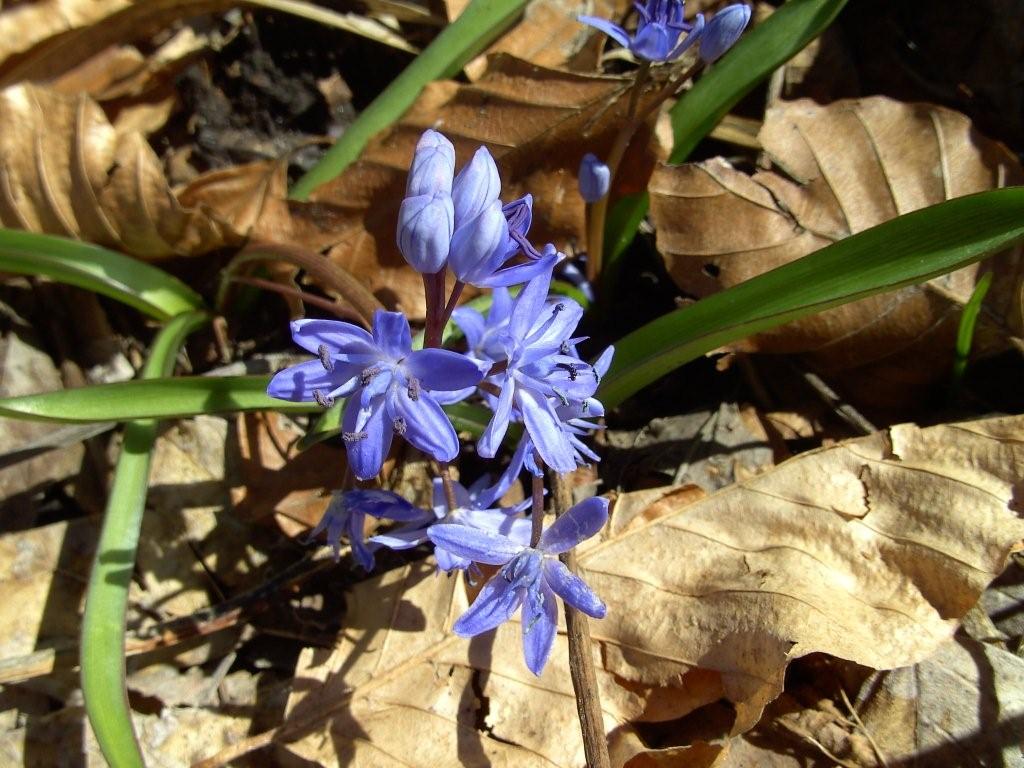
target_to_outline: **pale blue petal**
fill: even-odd
[[[601,619],[606,615],[607,610],[605,605],[600,599],[581,578],[571,573],[564,564],[553,558],[545,558],[544,569],[544,579],[549,587],[571,606],[594,618]]]
[[[440,546],[454,554],[476,562],[494,565],[501,565],[509,561],[523,550],[523,546],[502,535],[458,524],[432,525],[427,534],[436,546]]]
[[[415,398],[410,396],[408,387],[396,384],[388,389],[387,402],[388,415],[392,421],[391,428],[414,446],[441,462],[450,462],[458,455],[459,449],[458,437],[448,417],[440,406],[428,392],[420,391]]]
[[[628,47],[630,43],[628,34],[623,28],[604,18],[583,15],[578,17],[578,20],[597,29],[613,39],[624,47]]]
[[[517,404],[522,413],[525,426],[536,449],[545,463],[554,470],[562,473],[572,471],[577,467],[572,447],[565,432],[550,403],[543,396],[539,396],[524,387],[516,387]]]
[[[450,194],[452,189],[455,161],[455,150],[451,142],[440,133],[432,129],[428,129],[422,135],[417,144],[407,180],[406,197],[439,193]]]
[[[473,604],[453,625],[453,632],[464,637],[471,637],[493,629],[512,617],[521,602],[521,597],[500,572],[490,579],[480,592]],[[436,526],[436,528],[451,528],[456,526]]]
[[[501,265],[505,258],[503,245],[508,236],[507,222],[501,212],[500,201],[494,200],[491,204],[484,208],[478,216],[457,227],[451,239],[451,245],[448,256],[448,266],[458,279],[465,283],[476,285],[479,281],[488,277]]]
[[[443,406],[450,405],[464,401],[476,392],[476,387],[473,386],[462,389],[449,392],[437,391],[432,392],[433,397],[438,404]]]
[[[480,345],[484,335],[486,326],[486,321],[481,313],[469,307],[458,307],[453,311],[451,319],[462,331],[466,338],[468,347],[470,351],[476,350]]]
[[[418,379],[422,388],[432,391],[454,391],[474,386],[480,382],[491,365],[482,363],[457,352],[441,349],[431,348],[412,352],[405,360],[402,366],[409,375]]]
[[[456,226],[460,227],[474,218],[499,198],[500,192],[500,180],[497,168],[492,156],[486,147],[481,146],[470,161],[461,169],[454,182],[452,190],[452,198],[455,206],[456,218]]]
[[[407,263],[420,273],[435,274],[444,268],[448,257],[453,228],[453,207],[451,199],[444,194],[408,197],[403,200],[399,210],[397,234],[397,245]]]
[[[506,287],[527,282],[545,272],[549,272],[564,255],[560,253],[554,252],[535,260],[530,260],[494,271],[489,277],[479,278],[472,284],[484,287]]]
[[[521,620],[524,657],[528,668],[537,676],[541,675],[549,657],[557,630],[557,602],[554,592],[542,582],[539,591],[541,605],[536,605],[529,595],[524,599]]]
[[[551,278],[551,273],[542,273],[529,282],[516,299],[509,320],[509,332],[512,337],[521,342],[530,331],[544,307],[548,294]]]
[[[327,397],[331,392],[347,385],[349,390],[354,389],[353,381],[357,386],[360,367],[347,364],[336,363],[332,372],[326,371],[319,360],[312,360],[283,369],[273,376],[267,388],[267,394],[272,397],[293,401],[314,401],[314,391],[318,390]]]
[[[544,531],[538,547],[548,554],[558,554],[568,551],[583,541],[597,534],[605,525],[608,519],[608,500],[600,497],[591,497],[579,503],[557,518],[553,524]]]
[[[705,29],[705,20],[703,14],[698,14],[695,19],[691,30],[679,43],[669,56],[670,61],[678,58],[695,43],[702,38],[703,33]]]
[[[320,344],[326,346],[328,353],[331,357],[338,355],[352,355],[376,357],[378,353],[372,337],[366,330],[353,324],[341,321],[318,319],[300,319],[291,321],[290,326],[293,342],[310,352],[319,355]]]
[[[411,351],[412,344],[411,333],[408,321],[404,314],[397,312],[388,312],[381,309],[374,312],[373,325],[373,338],[376,345],[389,357],[393,360],[397,360],[407,356]]]
[[[347,402],[343,415],[343,432],[349,465],[356,477],[361,480],[373,479],[379,473],[392,441],[393,431],[390,423],[385,424],[386,416],[383,396],[372,402],[361,419],[359,399],[354,397]],[[360,430],[356,429],[358,421],[363,421],[365,426]],[[360,432],[365,432],[365,435],[356,435]]]
[[[512,380],[506,380],[494,409],[494,414],[482,433],[477,445],[479,455],[485,458],[493,458],[500,447],[508,428],[512,410],[514,392],[516,388]]]

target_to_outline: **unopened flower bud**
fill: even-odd
[[[454,147],[448,139],[438,132],[428,129],[421,137],[417,145],[407,180],[406,197],[425,195],[451,194],[452,189],[455,161]]]
[[[610,168],[591,153],[586,153],[582,159],[579,169],[578,179],[580,194],[587,203],[594,203],[600,200],[608,193],[610,182]]]
[[[750,20],[752,10],[745,4],[733,4],[720,11],[707,23],[700,40],[700,55],[704,62],[709,64],[715,61],[730,49],[737,41]]]
[[[461,282],[473,284],[495,272],[505,260],[506,245],[508,238],[508,225],[499,200],[494,199],[475,218],[460,225],[455,231],[452,237],[448,264],[455,275]]]
[[[470,162],[465,165],[455,179],[452,189],[452,196],[454,204],[456,226],[461,227],[475,218],[486,208],[500,197],[500,179],[497,168],[492,157],[486,147],[481,146],[476,152]]]
[[[406,198],[400,206],[397,242],[402,255],[413,268],[424,274],[435,274],[444,268],[448,256],[453,229],[454,216],[452,198],[442,193],[435,195],[425,194]]]

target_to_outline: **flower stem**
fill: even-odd
[[[610,173],[610,185],[614,183],[618,168],[637,130],[656,109],[698,71],[703,64],[699,61],[680,75],[670,77],[649,103],[638,112],[639,98],[649,70],[649,63],[645,62],[637,71],[630,98],[626,120],[616,136],[607,160]],[[601,273],[603,258],[605,224],[610,195],[608,194],[590,206],[587,227],[587,278],[593,285]]]
[[[443,330],[450,318],[465,287],[465,283],[457,280],[454,285],[453,290],[445,306],[439,321],[440,331],[443,335]]]
[[[441,479],[446,502],[449,512],[454,511],[458,506],[455,495],[453,482],[451,476],[450,467],[447,462],[439,462],[438,468]]]
[[[530,546],[534,548],[538,546],[543,531],[544,505],[544,482],[543,475],[532,475],[532,504],[531,517],[532,525]],[[543,461],[539,455],[535,453],[535,461],[539,469],[543,470]]]
[[[583,738],[587,768],[611,768],[592,648],[587,616],[564,601],[567,630],[570,672],[576,697],[578,714]],[[553,505],[556,516],[563,514],[572,504],[572,493],[565,476],[552,471]],[[578,572],[574,549],[559,556],[561,560],[574,575]]]

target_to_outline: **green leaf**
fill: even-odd
[[[950,272],[1024,239],[1024,186],[986,192],[949,201],[905,215],[852,236],[802,258],[654,320],[616,343],[616,357],[600,388],[599,397],[607,407],[615,406],[647,385],[689,361],[739,339],[842,304]]]
[[[108,763],[115,768],[136,768],[145,765],[134,732],[125,684],[124,640],[127,603],[147,491],[151,453],[157,434],[157,424],[153,421],[133,421],[125,426],[123,444],[116,468],[88,587],[82,626],[81,655],[81,679],[86,711],[100,747]],[[172,372],[176,356],[187,335],[208,321],[204,312],[191,312],[174,317],[158,335],[142,373],[144,379],[167,376]]]
[[[697,145],[742,98],[767,76],[801,50],[829,26],[845,4],[847,0],[789,0],[766,20],[743,35],[739,42],[683,95],[670,111],[675,144],[669,162],[673,164],[682,163]]]
[[[114,298],[158,320],[165,321],[179,314],[202,308],[202,298],[185,284],[165,272],[140,261],[88,243],[52,236],[13,230],[0,229],[0,272],[48,277],[52,280],[76,286]]]
[[[977,319],[993,278],[992,272],[987,272],[978,281],[968,302],[964,305],[958,329],[955,351],[955,359],[952,378],[953,386],[957,387],[965,374],[971,351]]]
[[[0,416],[23,419],[62,422],[124,421],[138,419],[164,419],[189,417],[201,414],[270,410],[294,413],[316,412],[321,408],[314,403],[295,403],[272,398],[266,394],[269,376],[208,377],[194,376],[151,379],[101,385],[0,399]]]
[[[317,164],[294,185],[290,193],[292,199],[305,200],[314,189],[338,176],[355,160],[372,137],[398,120],[413,103],[425,86],[435,79],[454,76],[468,61],[481,52],[514,21],[526,4],[526,0],[474,0],[455,21],[446,27],[431,43],[357,118]]]

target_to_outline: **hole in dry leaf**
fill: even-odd
[[[717,278],[720,274],[720,267],[713,263],[709,262],[702,266],[702,270],[704,273],[706,275],[713,278]]]

